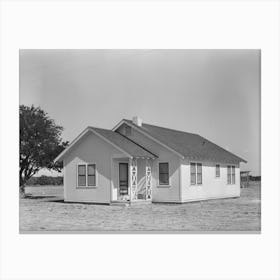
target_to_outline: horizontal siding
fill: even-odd
[[[227,165],[234,165],[232,164],[220,164],[220,172],[220,177],[216,178],[216,164],[220,163],[202,162],[202,185],[191,185],[190,174],[190,161],[182,161],[181,170],[182,185],[181,189],[182,193],[182,201],[189,201],[216,198],[236,197],[240,196],[240,170],[239,165],[235,165],[235,178],[236,180],[234,185],[227,185]]]

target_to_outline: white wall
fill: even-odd
[[[80,140],[80,141],[66,156],[64,160],[64,197],[65,201],[86,202],[109,203],[111,199],[111,171],[112,157],[121,152],[111,145],[92,133],[90,132]],[[97,186],[94,188],[77,188],[77,164],[82,163],[92,163],[96,163],[97,175]],[[125,156],[124,154],[119,156]]]
[[[227,185],[227,165],[233,165],[235,164],[220,164],[220,177],[216,178],[216,173],[215,167],[217,163],[206,162],[202,162],[202,185],[191,185],[190,178],[190,161],[186,160],[183,160],[181,166],[181,185],[182,201],[190,201],[207,199],[214,198],[236,197],[240,196],[240,169],[238,164],[235,165],[235,184],[233,185]]]
[[[131,139],[137,143],[144,146],[144,147],[158,155],[159,155],[159,158],[154,160],[152,164],[152,201],[157,202],[180,202],[179,191],[179,186],[180,180],[179,171],[180,161],[178,156],[164,147],[152,140],[136,130],[132,128],[132,134],[127,137]],[[162,162],[169,162],[170,180],[170,185],[166,186],[159,186],[158,181],[158,162]],[[138,183],[144,178],[144,167],[143,169],[144,162],[139,164]],[[118,129],[119,132],[124,133],[124,125]]]

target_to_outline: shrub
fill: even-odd
[[[60,176],[55,177],[42,175],[43,176],[37,177],[32,177],[27,181],[26,185],[59,185],[63,185],[63,178],[64,177]]]

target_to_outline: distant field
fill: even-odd
[[[125,231],[224,231],[261,231],[261,187],[259,182],[251,182],[249,188],[241,189],[241,198],[213,200],[181,204],[163,204],[135,205],[130,207],[99,205],[75,203],[63,203],[63,187],[59,186],[45,186],[27,187],[26,191],[30,198],[24,199],[20,199],[19,225],[20,231]]]

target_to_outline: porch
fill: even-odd
[[[146,203],[150,203],[152,200],[152,164],[154,159],[142,157],[123,158],[116,157],[112,159],[112,177],[111,200],[111,204],[114,205],[139,204]]]

